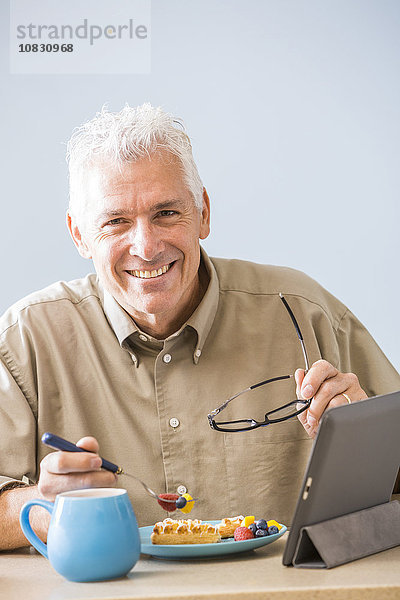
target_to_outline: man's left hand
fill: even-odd
[[[295,373],[295,377],[297,388],[296,392],[299,399],[312,399],[309,409],[297,416],[310,437],[315,437],[320,419],[326,409],[349,403],[343,394],[347,394],[352,403],[367,398],[367,395],[361,387],[357,376],[352,373],[341,373],[335,367],[325,360],[318,360],[311,367],[307,373],[302,369],[297,369]]]

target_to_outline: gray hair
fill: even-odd
[[[163,111],[161,107],[155,108],[149,102],[135,108],[126,105],[120,112],[114,113],[108,111],[105,107],[91,120],[75,129],[67,145],[67,161],[69,166],[70,180],[70,212],[75,203],[74,196],[73,176],[98,159],[106,159],[116,166],[120,166],[127,162],[133,162],[152,155],[160,151],[165,151],[177,157],[180,161],[185,182],[193,196],[196,208],[201,212],[203,203],[203,185],[193,158],[191,142],[184,130],[183,123],[169,114]]]

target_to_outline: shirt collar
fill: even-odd
[[[209,276],[209,282],[208,287],[200,303],[188,320],[182,326],[179,331],[171,335],[168,339],[176,337],[188,326],[195,330],[197,338],[193,353],[193,360],[196,365],[201,356],[206,339],[210,331],[217,311],[219,296],[219,285],[217,273],[210,259],[202,247],[201,250],[201,258]],[[134,334],[138,334],[142,333],[134,321],[109,292],[103,289],[103,306],[106,317],[116,336],[121,347],[125,349],[129,350],[134,364],[138,366],[138,356],[133,350],[128,338]]]

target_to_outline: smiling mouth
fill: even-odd
[[[131,275],[137,278],[146,279],[156,278],[161,276],[167,272],[169,270],[173,263],[169,264],[154,270],[149,271],[147,270],[128,270],[127,272]]]

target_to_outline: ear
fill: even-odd
[[[82,235],[81,230],[79,226],[75,217],[67,210],[66,217],[66,221],[67,227],[75,245],[77,248],[80,255],[84,258],[91,259],[92,256],[88,247]]]
[[[201,216],[200,232],[199,237],[201,239],[207,238],[210,232],[210,202],[206,188],[203,188],[203,206]]]

